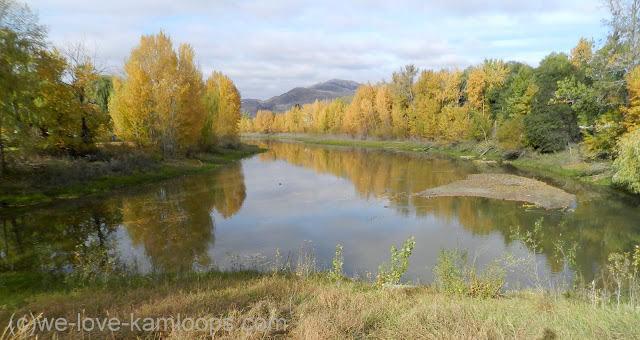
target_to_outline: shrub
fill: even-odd
[[[469,264],[467,252],[456,249],[449,250],[445,249],[440,251],[434,273],[438,287],[446,293],[451,294],[466,295],[474,297],[491,298],[499,297],[505,284],[504,279],[506,272],[497,261],[488,266],[485,270],[478,270],[474,264]]]
[[[408,258],[410,257],[415,246],[415,241],[413,236],[407,239],[402,245],[400,249],[396,249],[394,245],[391,246],[391,268],[386,262],[380,266],[379,265],[376,283],[380,286],[389,285],[396,285],[401,283],[401,278],[409,267],[408,262]]]
[[[457,248],[452,250],[442,249],[439,253],[437,263],[433,271],[436,278],[436,282],[440,289],[445,292],[451,294],[467,294],[467,285],[465,271],[468,255],[466,251],[462,251]]]
[[[332,279],[337,280],[342,276],[343,272],[344,257],[342,253],[343,247],[342,245],[338,244],[337,246],[336,244],[336,249],[335,254],[333,260],[333,267],[329,272],[330,276]]]
[[[501,147],[510,150],[515,150],[519,149],[523,147],[525,143],[524,134],[524,116],[520,115],[516,115],[516,116],[512,118],[507,120],[498,128],[497,132],[497,136],[499,143]]]

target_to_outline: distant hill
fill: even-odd
[[[282,113],[297,104],[301,105],[315,102],[315,100],[323,100],[327,99],[331,100],[337,98],[354,95],[356,89],[361,85],[353,81],[333,79],[326,82],[316,84],[305,88],[301,87],[297,87],[281,95],[273,97],[267,100],[263,101],[256,99],[242,99],[242,106],[241,111],[250,113],[251,117],[255,117],[258,110],[269,110]]]

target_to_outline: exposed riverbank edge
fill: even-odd
[[[290,134],[275,134],[245,133],[240,137],[247,142],[254,140],[270,140],[296,142],[311,145],[319,145],[368,148],[410,153],[425,153],[436,156],[480,162],[493,163],[512,168],[517,175],[541,180],[574,194],[585,192],[589,192],[588,196],[597,195],[603,195],[616,197],[640,203],[640,196],[631,193],[622,187],[615,185],[612,180],[614,172],[611,166],[611,161],[602,160],[594,161],[589,161],[578,156],[579,150],[574,149],[552,154],[541,154],[533,152],[523,152],[522,156],[514,160],[505,159],[505,151],[491,144],[470,142],[454,144],[446,144],[437,142],[417,140],[366,140],[340,135]]]
[[[539,181],[524,177],[505,174],[471,174],[466,179],[453,182],[439,187],[431,188],[416,194],[417,195],[429,198],[438,197],[479,197],[502,200],[525,202],[548,209],[565,209],[570,207],[575,200],[575,196],[568,193],[560,189]]]
[[[200,154],[198,157],[169,159],[158,162],[156,169],[128,175],[118,175],[98,177],[85,183],[74,183],[54,188],[44,188],[40,190],[32,190],[26,194],[3,193],[0,189],[0,213],[8,213],[61,199],[73,199],[112,192],[119,190],[179,177],[199,174],[213,171],[226,164],[267,151],[254,145],[243,144],[235,149],[219,149],[211,153]]]

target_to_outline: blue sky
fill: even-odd
[[[142,34],[157,33],[161,28],[170,34],[175,44],[188,43],[193,46],[205,78],[214,70],[219,70],[231,77],[244,98],[267,99],[297,86],[305,86],[335,78],[374,83],[389,78],[393,71],[404,65],[413,63],[422,69],[461,68],[480,63],[486,58],[522,61],[534,66],[550,52],[569,52],[580,37],[593,38],[597,43],[606,36],[607,29],[603,22],[609,13],[599,0],[567,1],[469,1],[465,0],[431,1],[396,0],[392,1],[340,0],[310,1],[282,0],[261,1],[153,0],[120,0],[98,1],[74,0],[31,0],[27,3],[39,13],[41,23],[48,27],[50,41],[58,47],[81,41],[115,73],[121,72],[121,66],[132,48],[137,45]]]

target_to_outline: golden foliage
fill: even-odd
[[[214,145],[216,141],[229,140],[236,140],[238,136],[239,125],[241,117],[240,111],[241,105],[240,94],[235,85],[230,78],[224,75],[220,72],[214,72],[206,82],[205,99],[205,103],[207,117],[203,132],[203,136],[205,144]]]
[[[199,140],[199,135],[204,123],[204,109],[202,99],[203,86],[200,72],[194,61],[194,51],[189,45],[183,44],[179,47],[179,55],[174,51],[170,37],[161,31],[156,35],[147,35],[142,37],[139,46],[133,49],[129,58],[125,65],[126,78],[114,80],[114,93],[110,103],[115,134],[121,139],[145,146],[150,146],[160,149],[166,154],[172,154],[194,148]]]
[[[584,38],[580,38],[578,43],[571,51],[569,58],[570,62],[575,66],[579,68],[583,67],[590,62],[593,56],[593,52],[592,50],[594,43]]]
[[[624,123],[626,128],[628,132],[634,131],[640,127],[640,66],[638,66],[628,75],[627,80],[628,84],[627,86],[629,93],[629,107],[624,109]]]

